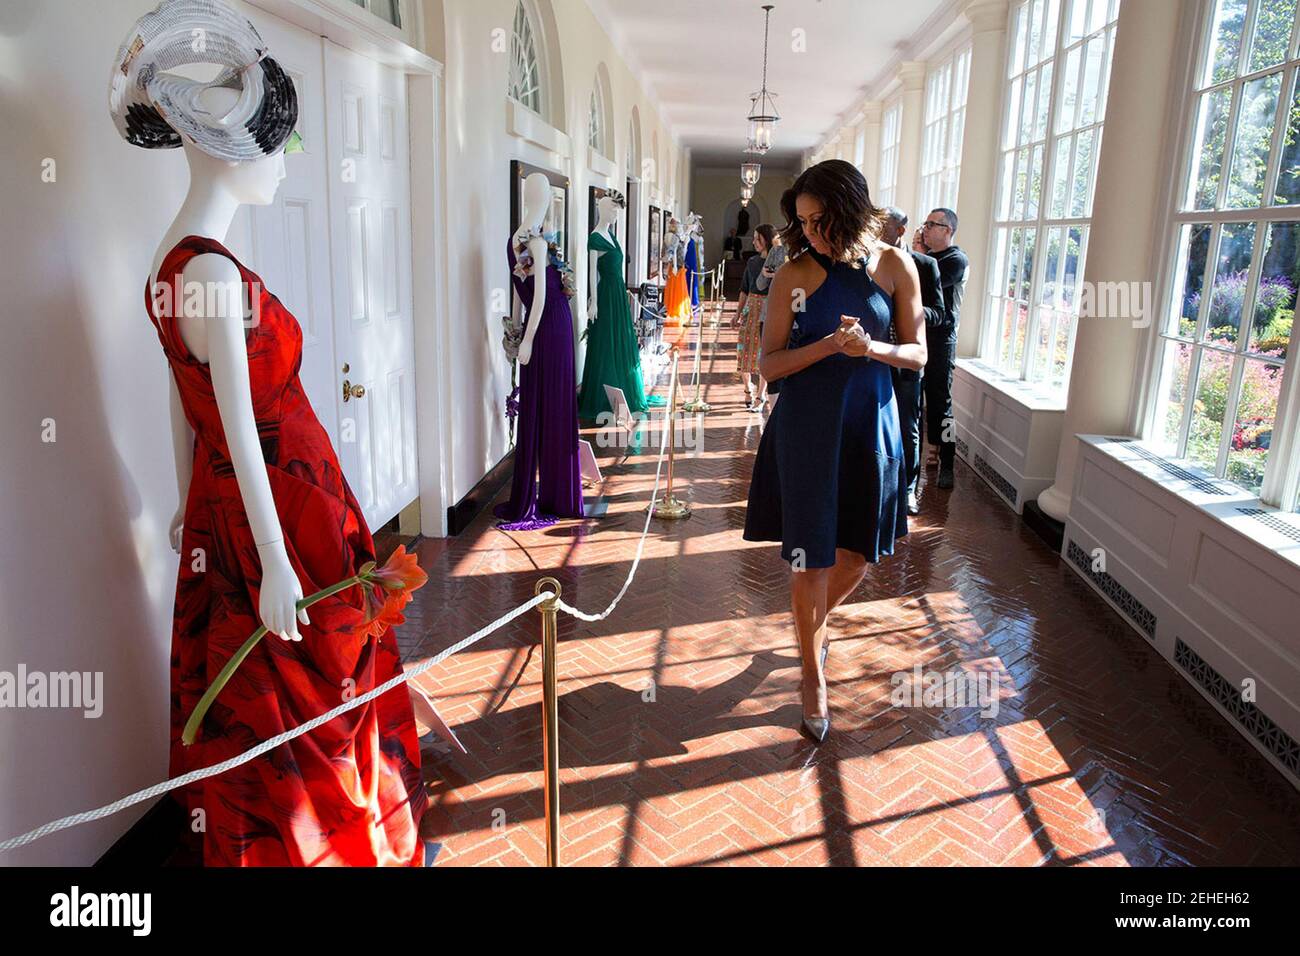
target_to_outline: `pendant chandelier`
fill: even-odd
[[[750,162],[741,165],[741,179],[744,184],[751,187],[755,186],[759,180],[761,173],[761,164],[754,162]]]
[[[762,8],[765,13],[765,25],[762,84],[759,91],[751,95],[751,109],[748,117],[749,131],[747,151],[761,155],[767,152],[772,146],[774,128],[780,117],[775,105],[776,94],[769,91],[766,86],[769,37],[770,31],[770,13],[774,6],[766,3]]]
[[[752,199],[754,192],[754,186],[746,184],[742,186],[741,193],[742,202],[747,204],[750,199]]]

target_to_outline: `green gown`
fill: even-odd
[[[640,366],[640,357],[623,273],[625,260],[623,251],[616,239],[612,242],[601,231],[591,233],[588,249],[602,253],[598,259],[597,315],[589,330],[579,405],[579,418],[596,419],[600,413],[612,411],[604,386],[609,385],[622,389],[631,412],[645,412],[654,402],[646,397]]]

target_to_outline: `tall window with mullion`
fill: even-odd
[[[990,310],[982,354],[1005,373],[1060,392],[1068,382],[1080,304],[1080,282],[1083,273],[1119,0],[1021,0],[1013,9],[1004,112],[990,281]]]
[[[1170,284],[1167,309],[1159,326],[1157,390],[1148,436],[1168,453],[1235,482],[1271,501],[1296,508],[1296,461],[1269,460],[1282,423],[1278,420],[1300,275],[1300,32],[1296,0],[1205,0],[1200,56],[1187,115],[1184,176],[1169,238]],[[1295,434],[1300,411],[1292,400],[1288,431]]]
[[[516,5],[511,40],[508,94],[522,104],[538,114],[543,114],[544,108],[542,89],[542,67],[533,22],[524,2],[520,0]]]
[[[896,102],[885,109],[882,119],[880,174],[877,205],[884,206],[894,204],[896,199],[901,132],[902,102]]]
[[[969,75],[970,51],[968,47],[947,58],[927,75],[925,98],[925,112],[922,157],[922,184],[921,207],[911,212],[919,221],[931,210],[940,207],[957,208],[962,145]]]

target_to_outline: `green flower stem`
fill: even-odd
[[[245,659],[269,631],[263,624],[251,635],[225,665],[203,695],[185,725],[182,735],[182,743],[187,747],[194,742],[200,724],[216,698]],[[358,574],[317,592],[296,602],[296,608],[301,610],[354,585],[370,581],[369,574]]]

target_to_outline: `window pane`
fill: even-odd
[[[1086,58],[1081,96],[1080,125],[1092,124],[1098,120],[1098,106],[1103,56],[1105,49],[1105,35],[1098,35],[1086,44]]]
[[[1006,125],[1004,130],[1003,149],[1011,149],[1016,145],[1019,128],[1019,122],[1022,93],[1022,79],[1018,77],[1012,83],[1008,100],[1008,109]]]
[[[1039,304],[1045,306],[1055,305],[1060,291],[1060,286],[1057,280],[1061,263],[1061,241],[1063,233],[1063,229],[1050,229],[1047,234],[1047,243],[1043,267],[1044,271],[1039,300]]]
[[[1041,58],[1042,38],[1043,0],[1033,0],[1030,13],[1029,34],[1027,48],[1026,65],[1032,65],[1037,64]]]
[[[1027,28],[1027,18],[1028,8],[1023,5],[1016,9],[1014,17],[1014,30],[1015,38],[1009,76],[1015,76],[1021,72],[1024,66],[1025,58],[1025,48]]]
[[[1052,218],[1064,218],[1066,214],[1066,206],[1070,183],[1070,172],[1069,167],[1074,147],[1073,136],[1066,135],[1057,139],[1055,146],[1055,171],[1053,177],[1053,188],[1051,214]]]
[[[1035,265],[1035,253],[1037,234],[1035,229],[1024,229],[1023,244],[1019,274],[1019,286],[1017,292],[1017,298],[1026,303],[1030,301],[1030,292],[1032,284]]]
[[[1179,247],[1179,256],[1175,274],[1183,276],[1181,290],[1174,300],[1167,333],[1191,339],[1195,336],[1206,264],[1212,230],[1210,224],[1191,224],[1183,227]]]
[[[1027,201],[1025,219],[1036,219],[1039,214],[1039,202],[1042,185],[1042,174],[1044,147],[1040,144],[1033,148],[1032,160],[1029,172],[1027,194]]]
[[[1028,177],[1029,153],[1028,148],[1022,148],[1017,155],[1017,167],[1015,181],[1015,190],[1011,218],[1018,220],[1024,220],[1024,215]]]
[[[1281,73],[1277,72],[1245,84],[1237,121],[1236,136],[1225,204],[1227,208],[1253,208],[1261,204],[1281,82]]]
[[[1218,0],[1215,13],[1212,45],[1207,60],[1207,69],[1202,85],[1218,83],[1231,78],[1237,74],[1237,63],[1240,50],[1247,4],[1245,0]]]
[[[1056,314],[1056,333],[1052,347],[1051,366],[1048,382],[1054,388],[1064,388],[1068,383],[1066,378],[1073,347],[1075,329],[1077,321],[1073,313],[1059,310]]]
[[[1229,445],[1226,477],[1258,494],[1263,480],[1276,415],[1278,398],[1281,386],[1282,366],[1257,360],[1245,359],[1232,436]]]
[[[1250,348],[1257,353],[1279,359],[1286,359],[1296,303],[1296,291],[1300,278],[1300,222],[1273,223],[1268,229],[1259,283],[1257,288]]]
[[[1223,89],[1215,92],[1202,95],[1199,106],[1197,141],[1198,147],[1194,155],[1191,179],[1194,189],[1184,207],[1199,210],[1215,208],[1223,164],[1231,96],[1231,89]]]
[[[1107,21],[1108,4],[1103,0],[1092,0],[1090,11],[1091,15],[1087,29],[1089,33],[1101,30]]]
[[[1236,343],[1239,333],[1255,231],[1255,223],[1227,223],[1222,226],[1204,340],[1232,346]]]
[[[1052,310],[1036,307],[1031,311],[1038,323],[1032,347],[1029,369],[1028,380],[1037,383],[1046,383],[1050,369],[1050,350],[1054,332],[1052,328]]]
[[[1232,357],[1219,349],[1204,348],[1201,354],[1187,447],[1186,458],[1192,463],[1213,473],[1216,469],[1226,407],[1227,394],[1231,379]]]
[[[1015,330],[1012,344],[1013,348],[1011,359],[1011,365],[1009,371],[1018,375],[1023,363],[1028,332],[1029,316],[1029,310],[1027,305],[1020,303],[1016,303],[1017,312]]]
[[[1002,169],[1000,180],[1001,186],[996,216],[1000,220],[1008,220],[1010,216],[1011,199],[1014,182],[1014,164],[1015,154],[1011,152],[1003,154]]]
[[[1007,270],[1005,274],[1006,280],[1004,288],[1005,295],[1010,298],[1015,298],[1018,292],[1020,271],[1023,263],[1023,238],[1024,230],[1016,228],[1011,231],[1011,239],[1008,254]]]
[[[1250,52],[1248,72],[1254,72],[1280,63],[1287,57],[1297,0],[1259,0]]]
[[[1078,217],[1089,215],[1091,171],[1095,153],[1094,143],[1101,130],[1095,127],[1078,134],[1076,141],[1074,180],[1070,215]]]
[[[1071,0],[1068,33],[1066,40],[1067,45],[1083,38],[1086,34],[1086,19],[1089,0]]]
[[[1025,84],[1024,104],[1022,108],[1020,128],[1017,135],[1016,143],[1026,143],[1030,141],[1036,114],[1038,71],[1026,75]]]
[[[1077,288],[1082,272],[1082,259],[1085,227],[1075,226],[1068,230],[1065,252],[1062,286],[1062,303],[1073,311],[1078,306]]]
[[[1082,47],[1070,51],[1066,58],[1063,76],[1063,85],[1061,98],[1058,104],[1055,125],[1055,132],[1060,133],[1075,128],[1076,105],[1078,100],[1079,80],[1082,58]]]
[[[1053,89],[1053,63],[1049,62],[1042,69],[1039,80],[1038,89],[1038,101],[1033,136],[1034,140],[1042,140],[1046,134],[1051,94]]]
[[[1016,319],[1020,307],[1015,301],[1006,300],[1003,307],[1003,319],[1001,325],[1001,340],[999,344],[999,366],[1003,371],[1012,372],[1013,368],[1014,339],[1016,328]]]
[[[1161,383],[1159,397],[1160,405],[1157,411],[1156,422],[1158,433],[1159,450],[1166,455],[1178,456],[1178,444],[1186,408],[1187,389],[1193,351],[1193,346],[1187,343],[1165,340],[1164,352],[1160,379]]]
[[[1286,205],[1300,203],[1300,72],[1298,72],[1290,108],[1290,115],[1282,147],[1282,153],[1273,203]]]

